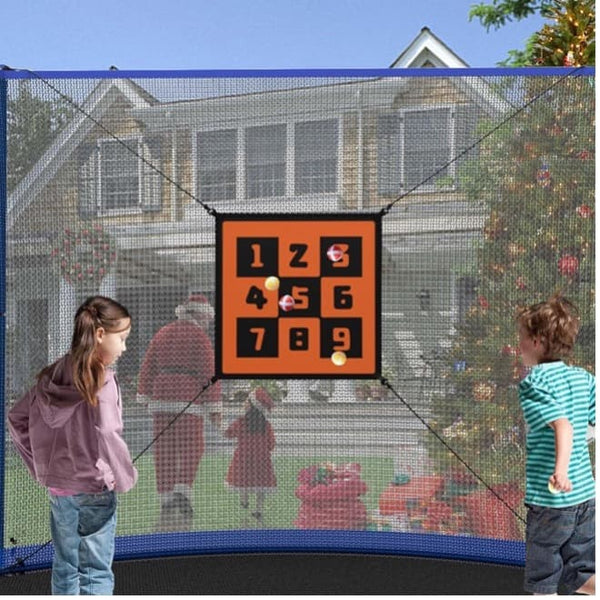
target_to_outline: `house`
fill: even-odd
[[[128,351],[119,364],[121,382],[133,386],[145,347],[156,330],[174,317],[174,307],[193,289],[214,298],[214,211],[269,212],[378,211],[395,203],[383,223],[383,328],[384,370],[392,371],[403,394],[422,395],[424,380],[432,374],[430,357],[440,350],[474,291],[460,268],[472,261],[472,242],[479,237],[485,218],[484,208],[465,199],[457,178],[479,118],[505,108],[480,79],[444,77],[402,77],[236,78],[178,78],[173,74],[163,79],[112,78],[78,82],[91,87],[72,120],[9,197],[7,297],[10,358],[6,367],[10,390],[21,390],[35,371],[67,350],[73,310],[86,295],[100,291],[122,300],[136,317]],[[425,27],[391,67],[466,67],[465,63]],[[103,256],[107,273],[97,278],[84,258],[101,247],[89,237],[84,242],[88,255],[70,247],[66,261],[63,250],[73,236],[86,236],[95,234],[115,257]],[[320,383],[322,393],[354,399],[354,382]],[[288,399],[304,400],[310,395],[306,382],[290,382]],[[53,97],[53,91],[35,79],[36,90],[42,96]],[[70,267],[76,277],[70,282],[63,276]]]

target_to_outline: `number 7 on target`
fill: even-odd
[[[254,348],[258,354],[262,350],[265,332],[264,328],[253,327],[249,329],[250,333],[256,336],[254,346]]]

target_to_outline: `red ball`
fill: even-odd
[[[295,302],[294,298],[289,295],[285,295],[280,298],[279,303],[280,308],[285,312],[289,312],[290,311],[294,308]]]
[[[335,244],[331,246],[327,251],[327,255],[329,259],[333,262],[337,262],[343,258],[344,252],[342,248]]]
[[[579,259],[575,256],[566,254],[561,257],[558,262],[558,269],[561,275],[566,276],[571,276],[575,275],[578,271],[579,267]]]
[[[592,208],[587,205],[581,205],[576,208],[576,211],[577,215],[583,218],[589,218],[593,215],[593,211]]]

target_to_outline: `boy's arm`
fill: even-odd
[[[555,463],[554,472],[550,478],[549,481],[553,487],[560,491],[567,492],[572,491],[572,485],[568,477],[568,468],[571,455],[573,439],[573,430],[568,418],[560,418],[548,424],[554,430],[555,436]]]

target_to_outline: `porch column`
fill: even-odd
[[[355,384],[354,380],[348,380],[336,379],[334,382],[332,398],[329,400],[337,403],[352,402],[356,402]]]
[[[73,330],[73,321],[77,307],[77,298],[75,288],[61,277],[59,281],[58,297],[51,295],[49,307],[50,317],[49,345],[50,363],[67,353],[70,347]]]
[[[112,272],[106,275],[102,280],[99,287],[99,295],[106,296],[110,298],[115,299],[116,293],[116,275]]]
[[[295,380],[287,380],[287,394],[282,403],[307,403],[309,400],[309,380]]]

